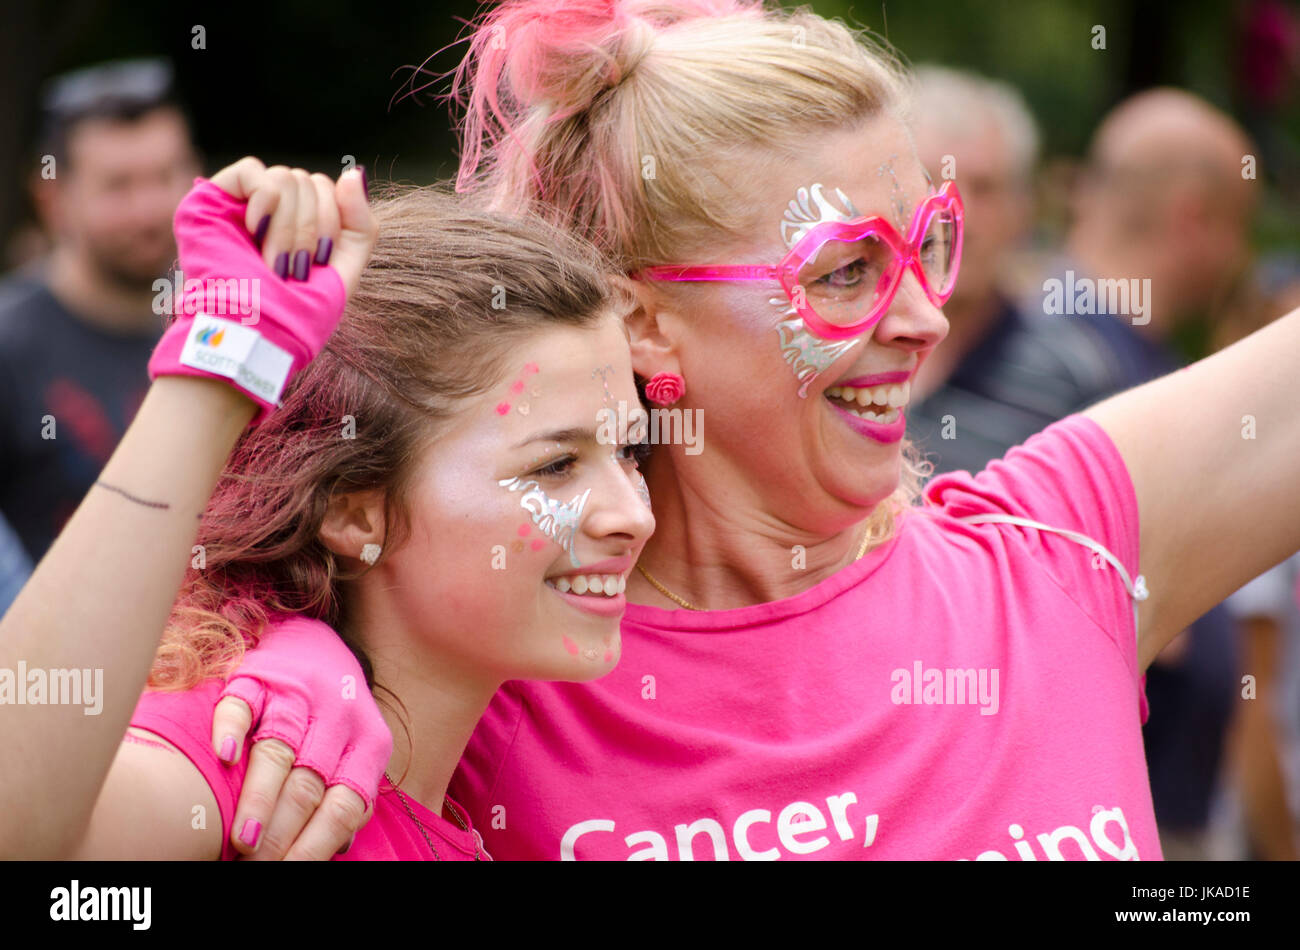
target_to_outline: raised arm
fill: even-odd
[[[1140,566],[1151,595],[1139,608],[1139,660],[1143,670],[1174,636],[1211,607],[1300,548],[1300,398],[1296,389],[1300,358],[1300,313],[1297,309],[1232,346],[1189,367],[1106,400],[1084,412],[1109,434],[1124,458],[1136,490],[1140,522]]]
[[[252,368],[265,380],[269,365],[279,365],[286,380],[317,354],[340,317],[346,290],[355,286],[375,235],[359,173],[345,174],[337,186],[322,176],[265,167],[247,158],[196,187],[177,210],[177,234],[181,264],[189,280],[245,278],[263,281],[261,321],[240,328],[250,351],[221,364],[220,377],[197,367],[195,318],[182,316],[164,335],[149,368],[156,378],[137,416],[99,478],[0,624],[0,670],[31,670],[53,682],[52,670],[91,671],[86,683],[103,684],[94,706],[33,703],[0,706],[0,856],[47,857],[69,854],[81,842],[145,681],[194,543],[200,517],[234,443],[247,424],[272,409],[276,394],[247,379]],[[333,268],[320,268],[303,283],[285,282],[279,256],[296,249],[315,248],[318,204],[335,204]],[[261,253],[253,247],[250,232],[265,238]],[[227,325],[226,335],[237,342],[242,333]]]

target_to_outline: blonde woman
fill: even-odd
[[[627,321],[633,367],[649,398],[708,421],[702,451],[661,443],[645,468],[658,526],[628,584],[622,661],[612,675],[590,685],[508,683],[490,704],[452,781],[498,859],[1159,859],[1141,738],[1143,671],[1161,647],[1211,605],[1300,547],[1300,429],[1291,382],[1300,353],[1300,313],[1290,314],[1226,351],[1055,424],[980,473],[938,477],[916,503],[916,465],[903,434],[911,378],[948,331],[940,306],[957,266],[961,202],[922,173],[901,112],[905,78],[888,57],[833,20],[734,0],[514,0],[480,19],[457,88],[465,110],[461,185],[501,208],[534,210],[600,244],[638,305]],[[288,770],[269,768],[245,804],[266,814]],[[274,811],[286,828],[318,825],[284,796]],[[324,707],[328,695],[300,675],[293,682]],[[268,644],[261,667],[283,672]],[[346,837],[321,836],[322,857]]]

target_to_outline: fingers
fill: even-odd
[[[279,860],[285,857],[322,802],[325,792],[324,780],[311,769],[299,767],[293,769],[282,789],[269,822],[266,826],[261,840],[251,859],[261,861]]]
[[[274,205],[262,248],[263,258],[272,271],[283,279],[289,279],[290,259],[296,237],[298,217],[297,206],[299,198],[299,187],[292,170],[284,166],[274,166],[266,170],[264,187],[274,194]]]
[[[323,174],[315,173],[310,176],[317,198],[317,241],[312,260],[312,265],[321,266],[328,264],[340,231],[340,214],[336,199],[334,182]]]
[[[221,170],[212,176],[211,182],[238,200],[247,200],[260,184],[266,170],[264,164],[255,157],[247,156]]]
[[[252,724],[252,712],[247,703],[237,697],[227,696],[219,702],[214,712],[212,727],[212,745],[219,758],[227,764],[236,764],[239,760],[245,738]]]
[[[319,807],[315,811],[306,827],[293,843],[286,856],[286,860],[327,860],[350,847],[357,832],[371,816],[360,796],[344,785],[337,785],[328,789]]]
[[[262,842],[263,832],[268,826],[283,788],[291,772],[295,757],[289,746],[277,739],[268,739],[255,744],[250,752],[249,763],[231,831],[232,846],[243,855],[253,855]]]
[[[318,200],[316,187],[312,182],[309,174],[304,169],[292,169],[297,191],[296,214],[293,244],[291,250],[291,278],[304,282],[308,279],[312,258],[315,254],[317,239],[317,214]]]
[[[245,157],[216,173],[210,181],[235,198],[247,201],[245,224],[262,253],[266,266],[283,279],[307,281],[311,267],[335,263],[334,254],[340,244],[346,244],[344,281],[350,293],[354,288],[372,247],[378,229],[368,205],[363,170],[352,169],[342,175],[337,185],[326,176],[280,165],[267,167],[255,157]]]
[[[263,258],[269,268],[282,279],[307,280],[316,249],[318,224],[318,191],[305,169],[273,166],[262,172],[252,191],[245,219],[255,241],[260,240]]]
[[[374,245],[378,232],[378,226],[370,207],[366,190],[364,169],[354,168],[342,173],[334,190],[335,202],[339,215],[339,236],[331,263],[339,273],[349,294],[355,290]]]

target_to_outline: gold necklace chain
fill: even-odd
[[[385,770],[384,777],[392,787],[404,809],[417,828],[432,852],[436,860],[443,860],[426,831],[422,823],[416,815],[402,791]],[[468,827],[455,807],[451,807],[445,798],[444,804],[452,814],[462,831],[469,833]],[[476,843],[475,848],[475,860],[481,860]]]
[[[708,609],[690,603],[683,598],[669,590],[655,578],[638,562],[635,567],[656,590],[683,608],[695,611],[702,611]],[[868,530],[855,557],[854,562],[858,561],[865,555],[871,536]]]

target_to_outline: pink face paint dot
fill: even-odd
[[[507,402],[501,402],[494,408],[498,415],[504,416],[510,411],[510,404]]]
[[[578,645],[565,635],[562,639],[564,648],[572,655],[577,656],[579,652],[579,648]]]
[[[534,551],[539,551],[545,546],[546,542],[541,539],[535,539],[530,542],[531,548]]]
[[[531,531],[531,526],[527,524],[523,524],[518,527],[517,531],[518,537],[526,537]]]
[[[607,650],[604,656],[604,663],[612,663],[614,656],[612,650]]]
[[[524,384],[522,380],[520,380],[513,383],[510,388],[510,392],[516,395],[522,392],[524,388]]]
[[[524,372],[527,374],[537,373],[539,370],[538,365],[531,362],[524,365]]]

